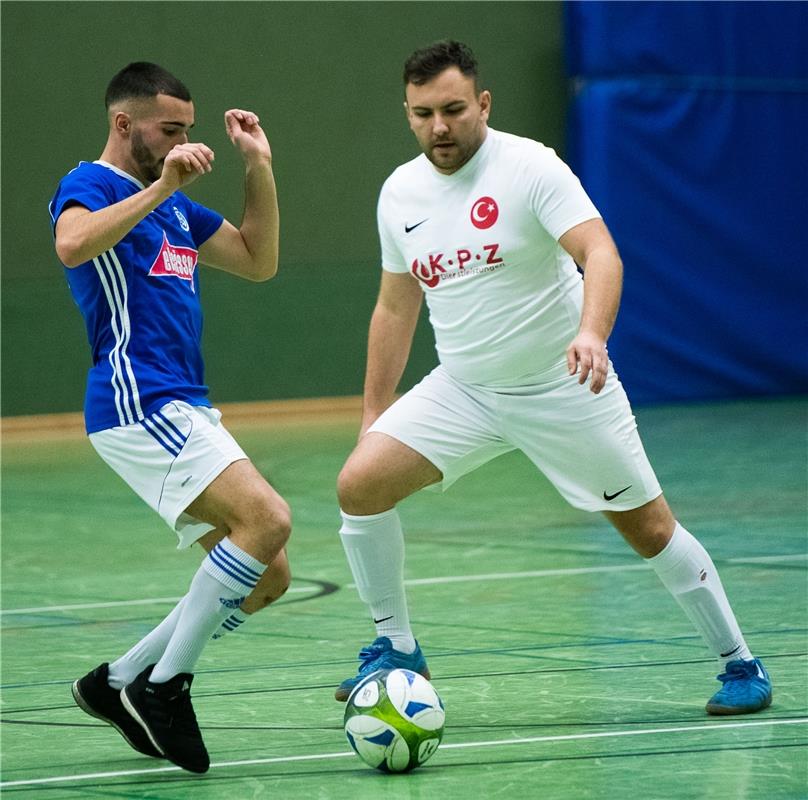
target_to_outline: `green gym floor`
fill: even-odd
[[[774,682],[774,705],[758,715],[716,719],[703,713],[704,703],[718,686],[716,665],[676,604],[601,517],[571,510],[521,455],[511,453],[467,477],[445,495],[423,492],[400,506],[408,543],[407,574],[413,623],[448,711],[443,745],[428,764],[408,775],[388,776],[365,767],[351,751],[341,729],[343,707],[332,699],[333,686],[353,671],[357,652],[374,634],[354,589],[339,541],[333,481],[355,438],[353,424],[231,426],[249,455],[294,508],[295,529],[289,551],[295,578],[288,595],[235,632],[209,645],[197,666],[195,706],[213,763],[206,776],[194,776],[132,752],[114,730],[84,715],[72,702],[69,684],[102,661],[114,659],[160,620],[184,591],[201,557],[198,549],[176,552],[173,535],[97,457],[86,441],[7,440],[3,450],[2,653],[2,792],[10,798],[138,798],[144,800],[242,800],[249,798],[476,800],[480,798],[702,798],[775,800],[808,797],[808,701],[806,543],[806,403],[797,399],[638,409],[637,416],[647,449],[676,514],[711,552],[750,646],[766,663]]]

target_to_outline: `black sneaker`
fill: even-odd
[[[119,693],[123,706],[146,733],[152,744],[157,748],[173,763],[191,772],[204,773],[209,769],[209,757],[202,738],[191,702],[190,688],[193,680],[193,674],[181,673],[164,683],[151,683],[148,679],[153,667],[148,667]]]
[[[122,705],[119,691],[108,685],[108,663],[104,663],[71,685],[72,695],[77,705],[86,713],[109,724],[117,730],[134,750],[154,758],[163,758],[162,753],[153,745],[144,731]]]

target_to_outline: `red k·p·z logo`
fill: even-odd
[[[430,288],[437,286],[442,280],[467,275],[472,275],[491,270],[504,264],[504,259],[498,256],[500,244],[495,243],[482,245],[477,253],[468,248],[460,248],[450,253],[436,253],[430,254],[424,259],[416,258],[411,262],[410,270],[414,277]]]

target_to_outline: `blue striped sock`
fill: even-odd
[[[246,613],[240,608],[238,608],[226,619],[222,623],[218,630],[214,633],[212,637],[214,640],[222,638],[226,634],[235,630],[248,619],[250,615]]]
[[[156,683],[165,682],[180,673],[191,673],[205,645],[219,628],[223,621],[235,613],[243,600],[259,580],[266,566],[234,544],[229,538],[225,538],[214,547],[202,562],[192,582],[176,628],[161,658],[154,668],[149,681]]]

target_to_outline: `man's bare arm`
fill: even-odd
[[[407,273],[395,273],[383,271],[379,296],[371,319],[368,343],[367,364],[364,389],[363,415],[360,436],[395,399],[395,392],[407,363],[423,297],[423,291],[415,279]]]
[[[608,368],[608,358],[606,344],[617,316],[622,288],[622,262],[611,236],[602,220],[594,219],[577,225],[564,234],[558,241],[584,271],[584,300],[579,332],[567,348],[567,361],[570,374],[575,374],[580,366],[579,383],[584,384],[591,375],[590,388],[593,393],[598,394],[605,384]]]
[[[173,193],[199,176],[211,171],[214,155],[211,149],[200,143],[187,143],[175,146],[166,157],[161,177],[149,186],[122,201],[93,212],[81,205],[73,205],[63,211],[57,221],[55,228],[55,248],[60,259],[68,268],[74,268],[110,249],[123,239],[136,225]]]

